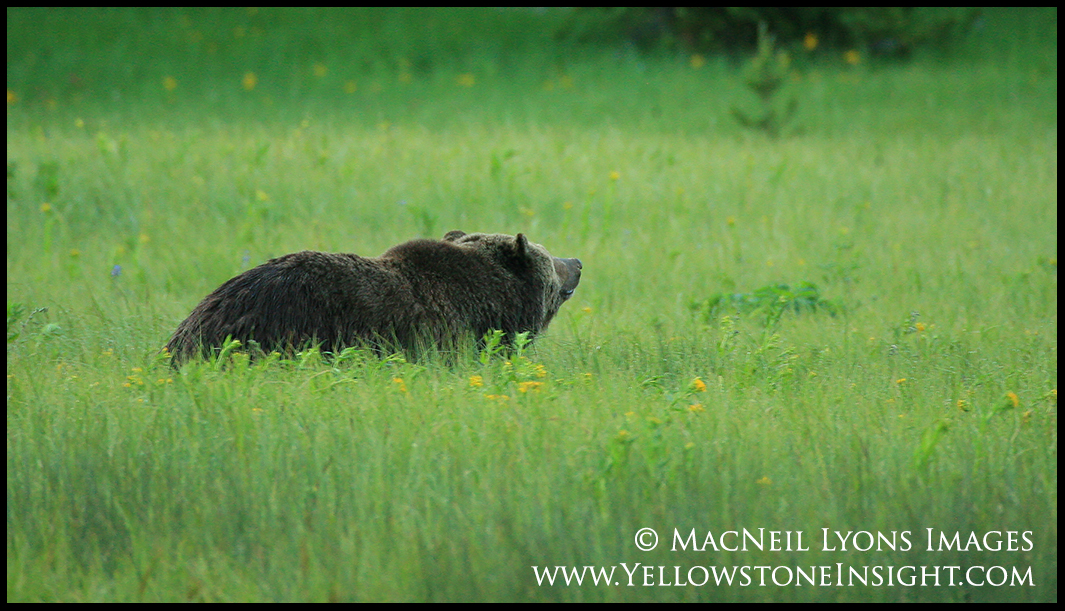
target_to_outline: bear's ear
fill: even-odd
[[[457,230],[450,231],[443,237],[443,241],[448,241],[453,242],[465,236],[466,234],[465,232]]]
[[[518,233],[515,238],[515,253],[520,257],[526,257],[529,249],[528,242],[527,238],[522,233]]]

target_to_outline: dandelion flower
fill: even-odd
[[[763,476],[762,478],[756,481],[756,485],[757,484],[764,486],[767,486],[772,484],[772,480],[767,476]]]
[[[692,386],[696,392],[706,392],[706,384],[697,376],[692,382]]]
[[[620,178],[620,173],[616,171],[611,171],[609,175],[610,180],[615,181],[619,180]]]
[[[469,377],[469,383],[470,387],[477,388],[484,386],[483,377],[479,375],[474,375]]]
[[[397,377],[392,380],[396,388],[399,392],[406,393],[408,392],[407,388],[404,381],[402,377]]]
[[[1006,394],[1006,398],[1009,404],[1009,407],[1015,408],[1019,406],[1019,397],[1013,392],[1011,391]]]
[[[698,404],[693,404],[688,407],[689,411],[696,413],[703,412],[706,410],[701,403],[696,403]]]

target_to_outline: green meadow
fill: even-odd
[[[33,10],[8,8],[7,17],[7,601],[921,601],[1057,601],[1057,9],[988,11],[962,39],[902,61],[823,47],[789,47],[786,94],[798,109],[779,138],[742,127],[730,112],[758,102],[742,78],[748,51],[723,56],[580,42],[559,34],[564,13],[551,11]],[[543,336],[517,354],[488,349],[456,360],[309,351],[250,362],[240,352],[173,370],[160,348],[200,299],[229,278],[272,257],[306,249],[378,255],[392,245],[453,230],[526,234],[558,256],[582,259],[583,281]]]

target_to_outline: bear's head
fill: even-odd
[[[579,259],[554,257],[542,245],[531,242],[521,233],[516,235],[475,233],[471,234],[456,230],[447,233],[442,240],[460,247],[475,250],[502,266],[510,270],[527,284],[532,298],[542,299],[542,312],[536,332],[546,327],[563,303],[571,297],[580,280],[582,265]]]

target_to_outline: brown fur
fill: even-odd
[[[449,349],[496,328],[507,333],[510,340],[515,333],[529,332],[531,338],[543,330],[579,283],[581,272],[580,260],[554,258],[542,246],[529,242],[523,234],[468,234],[452,230],[440,241],[420,239],[397,245],[375,259],[356,255],[305,251],[279,257],[232,278],[206,297],[177,329],[166,346],[175,365],[199,355],[211,355],[230,337],[246,345],[253,340],[265,352],[290,350],[318,342],[328,352],[359,344],[385,349],[418,350],[425,342]]]

